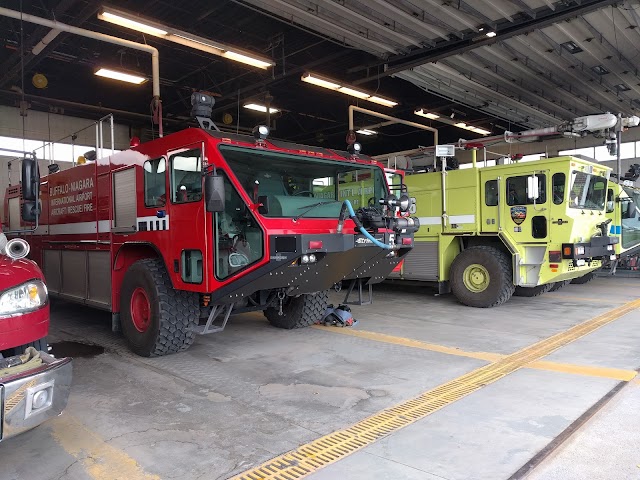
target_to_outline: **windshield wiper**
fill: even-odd
[[[319,202],[314,204],[301,207],[297,208],[300,209],[306,208],[306,210],[293,218],[294,222],[301,218],[305,215],[310,211],[319,206],[326,205],[334,203],[339,203],[339,202],[335,200],[330,200],[332,201],[327,201]]]

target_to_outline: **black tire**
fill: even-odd
[[[38,351],[43,351],[48,354],[48,344],[45,336],[40,339],[33,342],[30,342],[24,345],[7,350],[7,356],[22,355],[28,347],[34,347]]]
[[[452,292],[460,302],[468,306],[483,308],[498,306],[509,300],[513,294],[514,290],[511,260],[507,254],[497,248],[489,246],[475,246],[463,250],[453,261],[450,271],[450,284]],[[464,280],[465,269],[475,264],[482,266],[488,274],[489,280],[488,286],[483,291],[473,291],[466,287]]]
[[[573,284],[585,284],[591,281],[596,277],[596,273],[594,272],[590,272],[585,275],[571,280],[572,285]]]
[[[549,291],[549,292],[553,292],[557,291],[562,288],[571,283],[571,280],[567,280],[563,281],[555,282]]]
[[[136,262],[126,271],[121,290],[121,307],[120,317],[123,334],[131,350],[138,355],[146,357],[161,356],[186,350],[194,342],[196,334],[194,330],[199,321],[199,302],[197,293],[174,290],[163,263],[160,259],[144,259]],[[134,324],[132,300],[135,291],[136,299],[141,295],[147,299],[147,322],[141,329]]]
[[[291,297],[285,298],[283,306],[283,314],[279,316],[279,306],[269,307],[263,312],[270,324],[278,328],[288,329],[301,328],[307,327],[321,320],[325,313],[328,303],[328,290],[313,294],[304,294],[297,297]]]
[[[533,287],[526,287],[516,286],[514,293],[514,296],[527,297],[534,297],[539,296],[551,290],[554,284],[555,283],[549,283],[547,284],[540,285]]]

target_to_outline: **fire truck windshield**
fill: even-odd
[[[220,151],[249,197],[257,203],[259,196],[266,196],[270,205],[266,217],[284,217],[297,218],[303,211],[306,218],[319,218],[338,217],[343,200],[348,199],[355,209],[368,205],[387,195],[387,188],[382,169],[374,165],[363,165],[326,159],[229,146],[221,146]]]
[[[577,171],[571,172],[571,183],[569,208],[575,208],[597,210],[601,210],[605,207],[607,179],[603,177]]]

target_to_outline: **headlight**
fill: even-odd
[[[3,293],[0,297],[0,316],[4,316],[29,312],[39,309],[47,303],[47,289],[43,282],[37,280],[33,280]]]
[[[575,249],[575,253],[578,255],[584,255],[585,253],[585,247],[583,246],[576,246]]]

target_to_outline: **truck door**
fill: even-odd
[[[174,285],[187,284],[202,284],[208,278],[207,271],[208,267],[204,259],[208,258],[211,233],[206,227],[206,213],[203,200],[203,173],[204,145],[200,143],[167,152],[168,163],[167,168],[169,177],[168,188],[166,195],[167,212],[169,229],[168,242],[164,247],[168,253],[167,257],[169,265],[170,274],[174,280]]]
[[[525,172],[521,170],[515,175],[505,175],[501,192],[503,200],[500,205],[503,229],[516,243],[547,243],[549,236],[549,208],[550,202],[547,183],[550,179],[547,171],[535,171]]]

